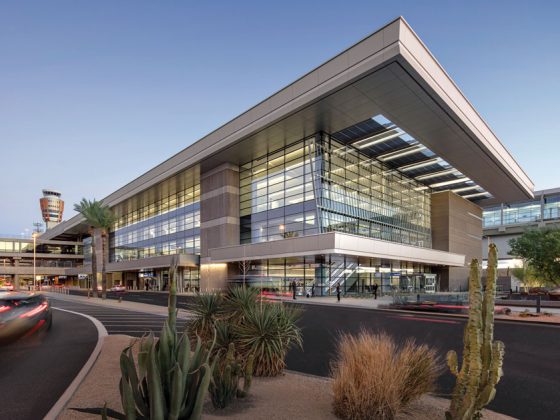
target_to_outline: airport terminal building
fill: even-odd
[[[172,255],[178,254],[181,271],[180,290],[213,290],[241,281],[269,290],[286,291],[294,281],[300,293],[332,294],[338,284],[344,293],[368,293],[375,282],[385,292],[396,289],[412,291],[465,290],[467,283],[467,264],[472,257],[482,258],[482,205],[525,200],[534,197],[531,181],[406,22],[400,17],[105,198],[117,218],[110,235],[109,270],[111,282],[121,282],[131,288],[144,288],[147,284],[165,289]],[[80,214],[43,233],[42,239],[84,241],[85,266],[67,270],[68,277],[88,274],[88,228]]]

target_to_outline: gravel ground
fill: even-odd
[[[277,420],[286,419],[325,420],[336,419],[331,408],[332,395],[329,379],[305,375],[297,373],[288,372],[281,376],[274,378],[255,378],[248,398],[238,400],[231,406],[224,410],[215,410],[208,400],[205,407],[203,420],[220,420],[224,419],[239,420]],[[122,412],[118,384],[120,377],[119,358],[121,350],[130,343],[132,337],[121,335],[113,335],[105,338],[103,349],[94,366],[76,392],[57,420],[99,419],[99,409],[106,403],[109,410]],[[449,405],[448,400],[431,396],[426,396],[410,406],[408,412],[397,417],[398,420],[433,420],[444,419],[444,413]],[[485,410],[483,418],[489,420],[507,420],[513,418]],[[78,411],[74,408],[87,411]]]

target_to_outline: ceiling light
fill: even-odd
[[[386,161],[394,159],[412,154],[420,152],[426,149],[426,147],[422,145],[418,144],[413,146],[403,149],[378,156],[377,159],[382,161]]]
[[[455,173],[462,175],[461,173],[454,168],[450,168],[442,171],[434,172],[423,175],[414,178],[417,180],[421,181],[438,177]]]
[[[441,187],[451,185],[466,182],[471,180],[467,177],[462,177],[464,178],[460,178],[447,181],[440,182],[430,185],[431,188]]]
[[[471,190],[476,189],[481,187],[476,184],[474,185],[465,187],[454,189],[453,188],[452,192],[457,193]]]
[[[353,147],[354,146],[360,149],[384,142],[404,134],[402,130],[398,128],[393,128],[380,133],[379,133],[353,143]]]

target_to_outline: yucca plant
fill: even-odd
[[[253,308],[258,304],[259,296],[259,290],[251,287],[240,287],[238,286],[230,288],[224,297],[224,312],[233,323],[238,323],[242,321],[245,313]]]
[[[179,338],[176,329],[176,276],[178,261],[175,256],[170,271],[169,315],[164,324],[159,340],[155,339],[152,333],[140,339],[137,364],[134,359],[131,345],[122,351],[120,359],[121,379],[119,385],[123,409],[127,420],[138,419],[170,420],[185,419],[193,420],[200,419],[206,393],[211,379],[213,368],[208,361],[212,346],[207,350],[198,336],[196,346],[192,354],[190,340],[185,331]]]
[[[294,308],[275,303],[265,303],[248,309],[244,315],[243,321],[239,324],[234,326],[235,341],[238,345],[240,353],[246,356],[253,355],[254,359],[254,376],[275,376],[281,373],[285,367],[285,356],[292,345],[302,347],[302,337],[301,330],[296,323],[301,315],[301,311]]]
[[[210,293],[201,293],[196,296],[194,302],[189,305],[189,309],[193,316],[187,325],[187,330],[191,338],[198,336],[205,342],[211,341],[214,333],[215,323],[224,318],[223,299],[222,295],[218,292],[212,292]]]

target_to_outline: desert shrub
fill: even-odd
[[[301,311],[289,306],[276,303],[263,303],[250,308],[245,312],[243,320],[240,324],[234,326],[234,336],[241,353],[247,356],[252,354],[254,358],[254,376],[275,376],[282,372],[285,366],[285,360],[288,350],[294,345],[302,347],[302,337],[301,330],[296,324],[301,315]]]
[[[356,336],[345,334],[340,337],[337,350],[337,358],[332,367],[334,401],[333,404],[334,412],[339,418],[356,420],[361,419],[392,419],[410,403],[425,394],[434,390],[441,368],[436,352],[425,345],[418,345],[412,340],[407,340],[402,346],[398,346],[391,337],[383,333],[378,334],[362,331]]]

